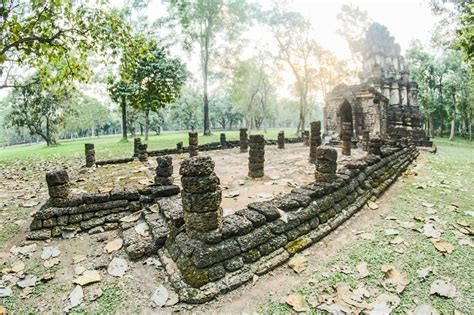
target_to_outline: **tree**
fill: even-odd
[[[1,15],[0,32],[0,75],[6,79],[0,88],[19,86],[18,80],[13,72],[22,67],[27,67],[37,69],[37,77],[43,85],[51,85],[72,79],[85,80],[91,72],[86,61],[90,54],[113,50],[119,42],[127,42],[129,27],[123,22],[119,12],[106,5],[99,2],[94,5],[79,4],[75,1],[71,0],[41,1],[31,0],[4,0],[0,6]],[[48,71],[46,65],[56,64],[56,72]],[[34,83],[30,79],[28,83]]]
[[[217,39],[220,35],[226,35],[235,36],[242,30],[241,26],[247,15],[248,6],[244,0],[171,0],[169,8],[172,16],[180,22],[185,36],[185,46],[190,50],[193,43],[197,43],[199,47],[200,61],[201,70],[203,85],[203,91],[204,135],[210,135],[209,99],[208,90],[208,82],[211,71],[210,65],[213,55],[216,51]]]
[[[295,87],[299,101],[299,120],[297,130],[297,135],[301,131],[305,131],[305,122],[308,109],[308,98],[314,86],[316,71],[314,66],[317,53],[320,47],[311,34],[311,25],[300,13],[289,11],[281,7],[277,7],[266,14],[269,18],[267,23],[269,24],[279,49],[278,59],[286,64],[293,75],[295,80]]]
[[[226,93],[214,96],[211,101],[212,105],[213,105],[211,113],[211,120],[214,124],[218,124],[224,130],[231,130],[233,126],[237,122],[243,118],[242,114],[236,110],[232,104],[228,94]]]
[[[356,73],[360,70],[362,59],[361,53],[362,49],[362,44],[368,29],[372,22],[366,11],[362,10],[356,5],[350,3],[348,4],[343,4],[340,11],[337,15],[337,19],[339,20],[340,24],[336,32],[343,37],[348,44],[351,53],[353,64],[352,71]]]
[[[202,99],[201,95],[195,85],[191,84],[188,82],[182,90],[180,97],[177,101],[176,104],[170,107],[170,115],[172,120],[180,126],[184,125],[185,128],[194,132],[200,125],[200,123],[202,116],[202,110],[201,103]]]
[[[65,106],[71,94],[71,88],[59,90],[57,88],[46,85],[37,77],[31,77],[13,90],[9,97],[10,103],[12,108],[6,119],[8,125],[16,128],[19,133],[20,128],[25,128],[29,131],[31,135],[37,135],[44,139],[48,146],[56,143],[56,134],[57,128],[64,118]]]
[[[238,112],[243,113],[243,117],[246,122],[247,127],[251,129],[255,128],[259,129],[262,127],[265,120],[271,117],[271,106],[275,101],[275,94],[274,89],[270,81],[270,76],[266,64],[255,58],[244,61],[241,61],[234,70],[230,96],[231,101],[235,106]]]
[[[149,120],[149,115],[150,111],[156,111],[164,106],[175,102],[180,94],[181,88],[185,81],[187,74],[183,63],[177,58],[171,58],[165,49],[155,44],[149,50],[145,56],[138,62],[132,77],[135,88],[132,96],[134,100],[132,105],[145,112],[145,140],[148,140]]]

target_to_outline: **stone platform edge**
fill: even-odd
[[[338,178],[334,184],[315,183],[295,189],[283,199],[251,204],[242,212],[226,217],[230,221],[236,218],[236,230],[224,232],[226,235],[205,242],[188,238],[184,231],[168,238],[166,245],[157,252],[164,265],[171,284],[177,291],[181,301],[194,304],[207,302],[219,295],[235,289],[252,280],[254,275],[263,275],[287,261],[290,257],[317,242],[339,226],[363,207],[372,196],[377,197],[392,184],[420,153],[415,146],[411,146],[402,148],[389,147],[383,150],[382,157],[371,155],[347,165],[338,171]],[[290,201],[299,200],[295,195],[300,195],[299,204],[306,204],[295,209]],[[260,221],[258,214],[265,219]],[[247,220],[252,223],[248,228]]]

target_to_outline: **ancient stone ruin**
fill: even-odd
[[[129,187],[130,178],[125,181],[124,187],[96,192],[77,192],[72,184],[77,180],[77,176],[71,176],[64,170],[49,172],[46,177],[50,198],[35,215],[30,227],[29,239],[47,239],[53,237],[69,238],[83,231],[92,234],[117,229],[123,241],[125,251],[131,260],[138,260],[153,255],[158,255],[180,300],[187,303],[202,303],[251,281],[255,275],[263,275],[285,262],[293,255],[317,242],[362,208],[370,198],[378,197],[408,166],[418,155],[417,147],[402,138],[398,141],[385,141],[376,135],[363,139],[368,152],[356,157],[350,155],[353,141],[351,125],[346,123],[344,140],[349,144],[349,155],[338,162],[337,146],[321,145],[321,122],[312,122],[309,137],[310,162],[314,164],[314,181],[293,188],[266,201],[251,202],[234,213],[224,215],[222,204],[222,190],[213,159],[203,152],[213,150],[234,150],[235,154],[248,150],[248,180],[258,182],[265,174],[265,148],[272,145],[290,152],[296,145],[303,147],[302,138],[285,138],[281,132],[276,140],[265,140],[262,135],[247,135],[245,128],[240,131],[240,141],[228,141],[222,136],[218,142],[198,146],[196,133],[189,133],[189,148],[178,144],[176,148],[152,151],[139,139],[134,142],[134,157],[99,161],[87,169],[90,173],[109,164],[134,164],[151,171],[153,181]],[[182,159],[179,169],[179,181],[173,171],[173,154]],[[143,160],[156,155],[156,167],[152,166],[154,161]],[[86,163],[90,154],[91,146],[86,146]],[[186,157],[183,153],[196,156]]]
[[[324,113],[324,123],[325,134],[336,142],[342,140],[342,130],[344,122],[351,124],[354,137],[358,139],[363,135],[363,131],[370,131],[371,137],[376,135],[384,139],[393,138],[398,139],[405,137],[409,138],[409,142],[419,146],[433,146],[422,128],[423,117],[419,109],[418,98],[418,84],[410,79],[410,74],[400,53],[400,47],[389,34],[382,31],[382,27],[375,22],[368,30],[363,46],[363,70],[360,74],[361,84],[349,86],[342,84],[335,87],[333,91],[328,94]]]
[[[284,131],[280,131],[278,134],[277,141],[279,150],[280,149],[284,149],[285,147],[285,140]]]

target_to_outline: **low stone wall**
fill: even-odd
[[[27,239],[34,240],[43,240],[48,238],[61,236],[64,232],[75,232],[86,231],[98,227],[102,227],[106,230],[111,230],[119,227],[118,223],[121,218],[133,212],[144,208],[150,205],[155,204],[163,198],[179,194],[180,189],[177,185],[161,186],[150,185],[142,189],[134,190],[113,190],[108,193],[100,193],[94,194],[84,193],[68,197],[64,199],[50,198],[40,209],[34,216],[33,220],[30,226],[30,231],[27,235]]]
[[[240,147],[240,140],[232,140],[230,141],[226,141],[226,144],[223,148],[221,142],[213,142],[205,144],[198,145],[198,151],[209,151],[226,149],[230,149]],[[189,147],[184,147],[181,149],[167,149],[151,151],[148,151],[148,156],[158,156],[174,154],[185,153],[189,152]],[[285,143],[299,143],[303,142],[303,138],[285,138]],[[265,145],[277,145],[277,140],[265,140]]]
[[[112,164],[122,164],[131,162],[135,161],[134,160],[133,156],[132,158],[127,158],[113,159],[96,161],[95,164],[96,166],[100,166]]]
[[[189,303],[202,303],[251,281],[254,275],[262,275],[288,260],[291,256],[318,241],[363,207],[372,196],[379,196],[406,168],[418,156],[418,150],[413,146],[401,148],[392,147],[383,149],[380,156],[370,155],[362,159],[351,162],[338,171],[336,179],[331,182],[317,182],[295,189],[290,193],[266,202],[257,202],[249,204],[246,208],[234,214],[224,217],[222,227],[209,234],[207,238],[190,238],[182,228],[170,234],[165,246],[159,250],[160,258],[164,264],[172,284],[178,292],[181,301]]]

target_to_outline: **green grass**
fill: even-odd
[[[96,159],[98,160],[102,159],[130,157],[133,153],[133,138],[130,138],[128,142],[123,142],[118,134],[113,136],[106,136],[90,138],[86,138],[78,140],[63,140],[59,145],[48,147],[44,144],[22,145],[4,148],[0,148],[0,164],[21,160],[32,160],[44,158],[59,158],[71,157],[82,158],[84,154],[84,143],[95,143]],[[167,131],[157,135],[150,136],[148,141],[144,142],[148,144],[149,151],[176,147],[176,143],[182,141],[185,146],[187,146],[188,136],[188,131]],[[202,144],[219,141],[220,133],[216,131],[210,136],[203,136],[199,133],[199,143]],[[239,131],[226,131],[226,140],[239,140]],[[264,135],[268,139],[276,139],[279,129],[275,130],[270,130]],[[285,130],[287,137],[292,137],[295,132],[294,128]]]
[[[424,223],[413,220],[413,216],[431,216],[421,204],[426,202],[435,204],[436,215],[441,220],[433,224],[443,231],[442,238],[452,244],[455,248],[452,254],[444,255],[435,249],[429,239],[420,232],[403,228],[396,221],[384,220],[383,225],[375,226],[375,241],[355,240],[351,245],[341,249],[336,257],[311,274],[312,279],[317,279],[317,284],[306,284],[293,288],[293,292],[303,295],[308,301],[333,287],[340,282],[347,284],[354,288],[361,283],[377,292],[369,301],[374,300],[377,295],[388,291],[382,284],[384,274],[381,270],[381,265],[394,265],[397,269],[407,272],[410,283],[400,295],[401,303],[394,313],[405,314],[416,306],[425,303],[430,304],[438,310],[440,314],[452,314],[456,309],[463,314],[469,314],[474,308],[474,265],[472,261],[474,249],[468,246],[462,246],[453,231],[457,221],[462,219],[474,226],[474,219],[464,211],[474,211],[473,197],[474,193],[474,146],[463,140],[452,142],[440,138],[436,142],[439,154],[428,156],[428,161],[420,171],[419,175],[406,178],[406,183],[392,202],[389,214],[401,221],[415,222],[419,229]],[[457,289],[457,296],[453,299],[430,295],[430,284],[437,279],[448,279]],[[368,264],[369,276],[363,279],[357,279],[354,274],[347,274],[340,272],[333,272],[326,278],[322,276],[322,272],[329,272],[333,266],[347,266],[353,268],[363,260]],[[260,312],[268,314],[289,313],[293,310],[287,305],[274,300],[269,300],[261,307]],[[385,235],[385,229],[397,229],[405,240],[409,242],[409,246],[387,244],[394,236]],[[417,277],[417,270],[426,267],[432,267],[434,271],[424,282]],[[459,212],[449,210],[451,202],[459,206]],[[310,313],[322,313],[317,309],[312,307]],[[403,248],[403,254],[393,250],[398,247]],[[417,184],[425,185],[425,189],[416,189]]]

